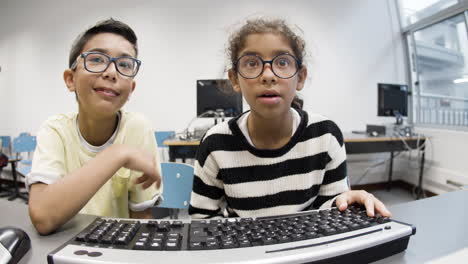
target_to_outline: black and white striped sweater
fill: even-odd
[[[237,123],[238,117],[211,128],[204,137],[198,149],[195,165],[193,188],[189,212],[193,218],[208,218],[217,216],[234,217],[255,217],[293,213],[310,209],[330,207],[337,195],[349,189],[346,171],[346,155],[342,133],[336,124],[322,116],[314,114],[309,116],[306,112],[299,110],[301,121],[296,131],[288,143],[280,149],[270,150],[257,149],[248,143]]]

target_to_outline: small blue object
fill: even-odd
[[[194,167],[188,164],[180,163],[169,162],[167,163],[161,163],[161,169],[163,181],[163,193],[164,201],[158,206],[163,208],[182,209],[187,209],[189,206],[192,189],[194,173]]]

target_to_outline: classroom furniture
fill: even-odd
[[[13,146],[12,150],[14,154],[12,158],[11,157],[9,161],[11,165],[12,171],[13,182],[14,190],[13,194],[8,198],[9,201],[19,198],[28,203],[28,192],[22,192],[19,190],[18,173],[24,177],[30,172],[32,164],[31,156],[36,146],[36,137],[32,136],[27,133],[21,133],[18,137],[13,139]]]
[[[13,191],[12,189],[11,194],[8,198],[9,201],[15,200],[15,199],[19,198],[23,200],[27,203],[29,198],[28,197],[28,193],[26,192],[22,192],[19,190],[19,186],[17,172],[17,163],[22,160],[20,159],[22,158],[12,158],[8,160],[11,165],[13,181]]]
[[[163,179],[164,189],[163,197],[163,201],[158,207],[171,209],[171,214],[170,212],[171,219],[175,218],[177,220],[179,209],[188,209],[190,203],[190,199],[192,190],[194,170],[193,166],[182,163],[178,163],[170,162],[168,163],[161,163],[161,171]]]
[[[175,132],[173,131],[156,131],[154,132],[157,144],[158,145],[159,155],[161,159],[161,162],[165,162],[168,161],[169,157],[168,156],[168,146],[164,144],[164,141],[167,139],[172,138],[175,136]]]
[[[378,264],[403,263],[423,263],[440,258],[449,256],[468,247],[468,229],[466,228],[467,210],[461,210],[468,202],[468,190],[460,190],[424,199],[418,200],[389,207],[394,218],[413,225],[417,228],[416,234],[411,237],[407,250],[403,252],[376,262]],[[32,249],[21,259],[20,264],[35,263],[46,263],[47,254],[69,240],[92,222],[97,217],[89,215],[78,214],[56,232],[47,236],[40,236],[30,222],[27,205],[9,202],[0,198],[0,211],[2,215],[0,219],[0,227],[7,226],[12,226],[20,228],[27,232],[31,239]]]
[[[11,189],[11,187],[6,185],[6,183],[4,186],[4,183],[2,179],[0,179],[0,198],[8,197],[12,194]],[[0,152],[0,176],[2,173],[2,171],[4,167],[8,166],[9,162],[9,157],[3,153]]]
[[[418,183],[416,189],[416,198],[420,199],[423,193],[422,182],[423,181],[425,157],[425,146],[426,138],[423,136],[379,136],[375,137],[364,134],[360,134],[344,133],[345,146],[347,154],[364,154],[373,153],[390,152],[390,157],[389,172],[387,184],[387,190],[391,188],[393,169],[393,159],[395,155],[395,152],[407,151],[410,149],[419,149],[421,152]]]
[[[0,143],[1,141],[0,148],[0,152],[1,152],[7,155],[11,155],[12,154],[11,145],[11,137],[9,136],[0,136]]]
[[[416,188],[416,195],[417,199],[421,198],[423,191],[422,185],[424,169],[425,156],[424,152],[426,139],[424,136],[371,136],[364,134],[343,133],[347,155],[348,154],[361,154],[387,152],[390,152],[390,162],[387,189],[391,188],[393,169],[394,152],[407,151],[409,147],[414,149],[419,148],[421,152],[420,166],[418,182],[418,186]],[[195,157],[196,151],[200,141],[188,141],[177,139],[170,139],[163,142],[169,147],[169,160],[174,161],[178,158],[186,159]],[[182,148],[188,148],[189,150],[182,154],[178,150]]]
[[[21,133],[19,136],[13,139],[13,151],[16,155],[16,158],[21,158],[21,161],[20,161],[22,165],[31,166],[32,164],[32,155],[37,145],[35,136],[32,136],[27,133]],[[24,170],[20,170],[20,173],[24,174],[25,175],[30,171]],[[25,174],[21,172],[26,172],[26,174]]]
[[[182,159],[184,163],[186,159],[195,158],[197,149],[200,142],[199,140],[182,140],[175,138],[173,139],[169,139],[164,141],[164,144],[168,146],[169,150],[169,161],[173,162],[178,158]]]

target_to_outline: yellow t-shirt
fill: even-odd
[[[26,178],[26,186],[39,182],[50,184],[78,169],[94,157],[107,146],[113,143],[135,146],[150,152],[155,156],[158,171],[161,172],[157,154],[157,147],[154,132],[148,120],[141,115],[136,113],[121,111],[119,124],[114,134],[107,143],[99,147],[94,147],[88,144],[80,135],[77,124],[77,114],[62,114],[51,117],[43,123],[37,135],[37,146],[34,153],[31,172]],[[82,209],[80,213],[111,217],[129,218],[129,208],[133,211],[141,211],[154,205],[162,193],[162,183],[159,189],[154,184],[143,191],[141,184],[135,185],[132,181],[141,176],[141,172],[121,168],[105,183]]]

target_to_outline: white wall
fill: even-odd
[[[218,1],[214,0],[154,1],[91,0],[69,1],[49,0],[37,1],[15,0],[1,0],[0,5],[0,89],[0,135],[14,135],[22,131],[36,132],[42,120],[56,113],[73,111],[77,109],[74,95],[68,92],[62,80],[63,70],[67,67],[68,53],[73,40],[79,33],[99,20],[111,17],[125,21],[134,28],[139,38],[140,57],[143,61],[143,65],[137,77],[137,89],[126,106],[127,110],[142,112],[149,117],[156,129],[182,130],[196,114],[195,80],[223,77],[225,59],[224,49],[229,31],[237,27],[246,17],[254,15],[270,15],[283,17],[303,30],[310,54],[308,64],[310,77],[302,93],[307,111],[321,113],[333,119],[345,131],[365,129],[365,124],[394,122],[392,118],[377,118],[377,82],[404,83],[406,69],[394,0],[318,0]],[[428,159],[434,160],[426,173],[430,182],[449,171],[458,177],[468,171],[468,166],[466,162],[468,137],[466,133],[457,134],[460,141],[450,141],[445,138],[454,136],[445,131],[434,133],[426,130],[433,138],[434,155],[428,154]],[[350,155],[349,171],[352,182],[356,182],[369,166],[387,158],[387,154],[375,155]],[[405,155],[395,166],[395,176],[416,183],[417,170],[414,161],[408,161]],[[387,176],[388,164],[371,170],[360,183],[384,181]]]
[[[96,1],[92,0],[72,1],[47,0],[43,1],[3,0],[0,4],[1,37],[0,42],[0,64],[3,70],[0,75],[2,111],[7,111],[6,115],[0,115],[0,133],[15,135],[22,131],[35,131],[43,120],[55,113],[73,111],[77,109],[73,94],[69,93],[63,83],[62,74],[67,65],[69,49],[73,40],[79,33],[99,20],[111,17],[125,21],[134,28],[139,37],[140,57],[143,61],[143,65],[137,77],[137,88],[125,109],[145,113],[153,122],[156,129],[183,129],[196,113],[195,79],[222,78],[225,59],[224,49],[229,31],[236,27],[247,17],[255,14],[281,16],[302,28],[311,55],[308,59],[310,78],[302,94],[305,100],[305,109],[327,115],[337,122],[344,130],[363,129],[366,123],[379,123],[383,120],[376,118],[376,82],[404,83],[404,62],[398,38],[398,26],[391,24],[386,0],[320,1],[217,1],[213,0],[183,1]]]

